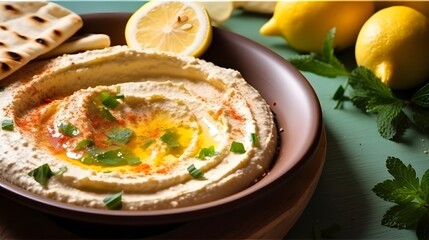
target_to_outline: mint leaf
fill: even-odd
[[[334,54],[333,42],[335,34],[335,27],[328,32],[321,50],[321,54],[315,53],[310,53],[306,55],[301,55],[293,57],[287,60],[298,69],[302,71],[306,71],[314,73],[323,76],[327,77],[332,78],[339,76],[348,76],[349,73],[344,66],[336,57]]]
[[[395,179],[386,180],[381,183],[376,184],[372,190],[376,195],[385,200],[396,204],[389,209],[384,215],[381,222],[385,226],[402,229],[405,228],[409,229],[416,228],[416,233],[419,239],[428,239],[429,209],[429,170],[426,171],[421,180],[416,176],[416,172],[411,165],[405,165],[400,159],[393,157],[388,157],[386,164],[388,171]]]
[[[415,127],[420,130],[424,132],[428,131],[429,129],[429,109],[418,106],[412,106],[413,115],[413,119]]]
[[[398,138],[403,135],[406,130],[410,125],[410,122],[408,118],[402,110],[403,106],[402,102],[398,103],[386,104],[375,107],[372,109],[377,109],[377,127],[380,134],[383,138],[388,139],[394,139]]]
[[[392,207],[387,211],[383,217],[382,221],[382,225],[395,228],[402,229],[407,229],[411,228],[416,227],[418,222],[425,212],[416,202],[410,202],[404,204],[396,205]]]
[[[429,212],[426,212],[420,219],[417,225],[416,230],[416,234],[419,240],[420,239],[429,239]]]
[[[364,67],[358,67],[350,74],[349,83],[353,90],[353,95],[351,99],[354,105],[364,111],[377,114],[377,127],[381,136],[386,139],[394,139],[400,137],[410,125],[410,121],[403,111],[405,104],[402,100],[396,98],[390,88],[386,85],[370,70]]]
[[[424,107],[429,107],[429,84],[426,84],[426,85],[419,89],[411,98],[411,102],[419,106]]]

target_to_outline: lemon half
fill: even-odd
[[[211,42],[212,36],[212,29],[210,20],[206,10],[203,6],[195,2],[185,1],[150,1],[141,7],[131,16],[126,25],[125,32],[125,37],[127,45],[132,48],[137,49],[147,48],[187,55],[198,57],[207,49]]]

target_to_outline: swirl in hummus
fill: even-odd
[[[182,207],[218,199],[240,191],[252,184],[268,171],[275,152],[277,136],[272,114],[267,104],[258,92],[246,82],[236,70],[222,68],[196,58],[150,51],[138,51],[118,46],[105,49],[64,56],[48,61],[33,63],[5,80],[8,86],[0,93],[1,119],[13,119],[15,126],[13,131],[1,131],[2,150],[0,154],[0,169],[1,177],[12,183],[35,193],[57,200],[78,205],[104,209],[103,199],[109,194],[122,191],[122,210],[149,210]],[[66,169],[63,173],[53,176],[44,187],[27,174],[43,164],[48,164],[52,170]],[[190,165],[205,176],[196,180],[189,172]]]

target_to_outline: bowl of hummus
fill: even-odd
[[[201,59],[148,50],[134,50],[124,46],[123,29],[130,14],[124,13],[83,15],[84,26],[80,33],[104,33],[111,37],[113,47],[60,56],[51,60],[32,62],[6,79],[0,97],[1,109],[0,116],[4,124],[13,127],[1,131],[2,150],[0,154],[0,182],[1,192],[23,203],[49,213],[73,219],[101,223],[144,225],[179,222],[217,214],[231,210],[267,194],[281,185],[287,184],[293,175],[314,154],[322,132],[322,120],[320,106],[314,91],[302,75],[281,57],[258,44],[236,34],[220,29],[214,29],[213,42]]]

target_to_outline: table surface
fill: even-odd
[[[415,233],[410,230],[401,230],[393,229],[380,225],[383,213],[393,205],[384,201],[376,196],[371,190],[375,184],[391,178],[385,166],[385,162],[388,156],[394,156],[400,158],[405,164],[412,164],[420,177],[429,166],[429,138],[413,130],[408,130],[399,143],[383,139],[377,132],[375,116],[364,114],[349,103],[345,104],[343,109],[339,110],[334,109],[335,101],[331,97],[339,85],[345,83],[346,79],[341,77],[332,79],[321,77],[310,73],[302,72],[315,90],[320,101],[327,134],[327,152],[325,165],[318,185],[311,200],[301,216],[285,238],[294,239],[313,238],[313,228],[325,228],[337,223],[342,228],[334,237],[342,239],[348,238],[359,239],[416,239]],[[286,42],[280,37],[267,37],[259,34],[259,29],[271,16],[235,11],[232,17],[220,27],[245,36],[271,49],[286,59],[298,53],[287,46]],[[137,1],[56,1],[60,4],[78,13],[107,12],[133,12],[144,3]],[[353,62],[353,48],[342,52],[343,56]]]

